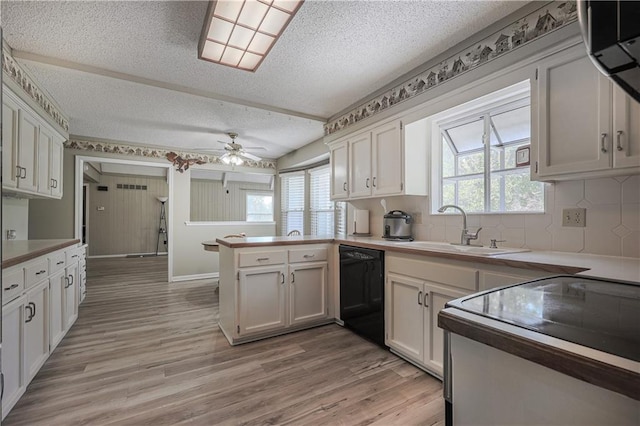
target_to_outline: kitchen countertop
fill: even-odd
[[[79,243],[81,241],[77,239],[48,239],[46,240],[11,240],[2,242],[2,268],[10,267],[18,264]]]
[[[534,251],[485,256],[463,253],[444,252],[420,247],[410,247],[408,242],[404,242],[400,246],[398,242],[371,237],[300,236],[287,237],[273,237],[219,238],[216,243],[226,247],[235,248],[325,243],[336,243],[416,255],[420,255],[519,268],[545,271],[556,274],[577,274],[602,278],[636,282],[640,282],[640,259],[578,253],[573,253],[550,251]],[[207,242],[203,242],[206,250]]]

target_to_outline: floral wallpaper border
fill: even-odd
[[[69,121],[63,114],[42,91],[15,60],[12,55],[7,45],[3,42],[2,53],[2,69],[4,74],[20,86],[26,94],[41,106],[45,113],[49,115],[65,132],[69,132]]]
[[[480,42],[461,51],[428,70],[406,81],[402,84],[365,103],[336,119],[324,125],[325,135],[330,135],[364,119],[372,116],[434,87],[444,82],[467,72],[555,30],[577,20],[577,9],[575,0],[551,1],[533,12],[498,31]]]
[[[154,148],[132,145],[91,141],[76,139],[72,138],[64,143],[65,148],[87,151],[100,152],[115,154],[137,156],[152,158],[158,158],[166,160],[166,155],[171,152],[175,152],[185,160],[192,159],[200,160],[207,164],[225,165],[218,156],[197,153],[172,149]],[[244,163],[242,167],[247,167],[269,169],[276,169],[276,162],[272,160],[264,159],[260,161],[255,161],[248,159],[244,159]]]

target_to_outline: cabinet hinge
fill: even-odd
[[[404,122],[400,121],[400,130],[404,129],[403,128],[403,123]]]
[[[538,173],[538,161],[536,161],[535,164],[535,173]]]
[[[535,74],[535,79],[538,80],[538,69],[536,69]]]
[[[240,274],[238,270],[237,275],[237,280],[241,279],[240,278]]]
[[[239,335],[240,331],[240,327],[241,326],[237,325],[237,332]]]
[[[404,186],[403,182],[401,182],[400,187],[401,191],[404,190]]]

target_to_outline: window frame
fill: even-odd
[[[542,214],[546,212],[546,199],[543,186],[542,201],[542,210],[516,211],[505,210],[505,182],[503,178],[500,187],[500,210],[491,210],[491,177],[512,174],[519,174],[525,170],[530,173],[531,165],[527,166],[511,168],[505,168],[505,149],[511,146],[521,146],[526,139],[531,145],[531,132],[528,138],[512,141],[502,144],[500,156],[501,169],[491,171],[491,152],[494,147],[490,142],[492,131],[500,139],[497,132],[492,127],[491,117],[526,106],[532,107],[530,86],[528,80],[517,84],[512,87],[492,93],[442,112],[430,117],[431,127],[431,140],[432,162],[431,187],[432,193],[430,214],[438,214],[437,209],[444,203],[443,196],[445,179],[452,182],[482,178],[484,191],[483,211],[467,211],[471,214]],[[447,133],[443,131],[476,121],[479,119],[484,119],[484,133],[489,135],[485,140],[482,147],[474,150],[466,151],[461,154],[456,154],[455,146]],[[460,156],[472,155],[482,151],[484,156],[482,172],[458,175],[459,161]],[[443,177],[443,153],[442,148],[443,138],[449,146],[454,157],[454,176]],[[458,199],[459,187],[456,183],[455,189],[456,193],[454,199]],[[485,143],[488,138],[489,143]]]
[[[251,223],[273,223],[274,221],[275,210],[274,201],[274,195],[272,191],[264,191],[253,190],[245,192],[245,221]],[[252,196],[271,197],[271,205],[272,203],[271,214],[269,220],[249,220],[250,211],[249,210],[249,197]],[[255,215],[257,213],[251,213]]]

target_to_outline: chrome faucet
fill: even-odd
[[[469,232],[467,225],[467,216],[465,212],[461,207],[455,205],[447,204],[449,205],[444,205],[438,209],[438,212],[441,213],[445,212],[449,208],[458,210],[461,214],[463,219],[463,227],[461,235],[460,245],[471,245],[469,241],[478,239],[478,235],[482,227],[478,228],[478,230],[474,233]]]

